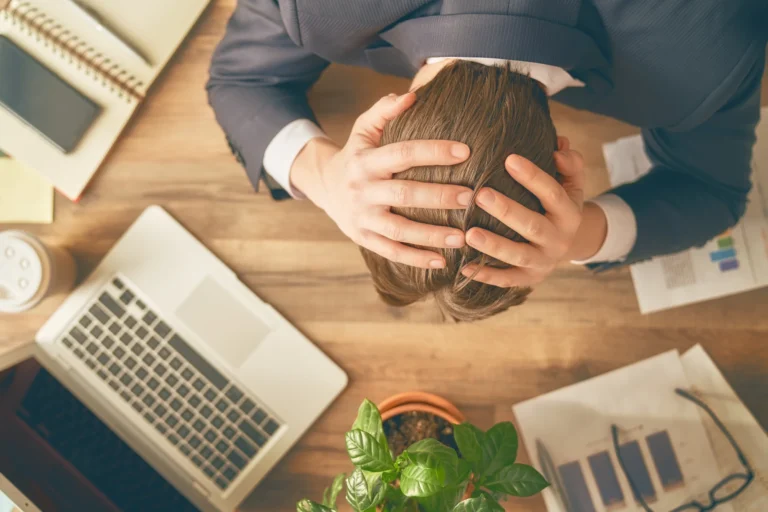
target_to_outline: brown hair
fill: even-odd
[[[417,99],[413,106],[385,127],[381,144],[418,139],[443,139],[464,142],[471,148],[471,156],[463,163],[450,167],[423,167],[413,168],[397,175],[398,179],[426,182],[455,184],[469,187],[477,193],[482,187],[490,187],[533,210],[541,212],[543,207],[535,196],[511,178],[503,165],[510,153],[523,156],[555,177],[554,152],[557,146],[556,133],[549,112],[547,97],[539,84],[529,77],[499,66],[490,66],[459,60],[445,67],[428,83],[416,91]],[[405,306],[430,295],[434,296],[443,313],[456,320],[471,321],[485,318],[522,303],[530,292],[528,288],[500,288],[471,280],[461,274],[461,269],[470,263],[505,268],[510,266],[466,246],[460,249],[440,249],[446,261],[446,268],[427,270],[393,262],[361,247],[361,252],[371,272],[376,289],[386,303],[397,306]],[[434,210],[411,208],[393,208],[393,212],[419,222],[458,228],[466,231],[473,227],[480,227],[515,241],[526,242],[522,237],[475,205],[474,201],[466,210]]]

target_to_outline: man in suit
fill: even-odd
[[[543,280],[563,258],[605,269],[700,245],[736,223],[744,212],[750,185],[750,166],[768,31],[768,4],[763,0],[661,0],[555,0],[544,2],[521,0],[390,0],[240,0],[224,37],[214,56],[208,88],[210,102],[237,158],[245,167],[254,187],[263,177],[296,197],[306,196],[320,206],[357,243],[392,260],[427,268],[440,268],[444,263],[438,254],[412,246],[457,247],[466,243],[515,267],[506,269],[485,268],[473,278],[499,287],[528,286]],[[447,141],[411,141],[378,147],[382,126],[413,103],[413,94],[384,98],[358,119],[344,148],[325,138],[307,102],[306,92],[331,62],[370,67],[384,73],[413,78],[418,87],[450,61],[458,59],[509,65],[537,80],[553,100],[640,126],[653,170],[647,175],[583,204],[581,157],[562,139],[556,161],[563,179],[558,183],[524,159],[511,157],[506,166],[511,175],[540,198],[547,211],[543,215],[522,212],[501,195],[478,194],[478,205],[532,242],[528,246],[475,229],[465,234],[448,228],[406,222],[390,212],[388,207],[465,208],[468,191],[457,186],[406,182],[389,179],[414,165],[452,165],[467,158],[469,147]]]

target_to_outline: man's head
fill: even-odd
[[[540,85],[530,78],[504,68],[463,61],[458,61],[443,67],[424,85],[416,90],[417,99],[414,105],[385,127],[381,144],[410,140],[431,139],[453,140],[465,143],[472,149],[469,159],[454,167],[417,167],[399,174],[397,179],[467,186],[477,192],[483,187],[490,187],[533,210],[542,212],[541,204],[535,196],[512,179],[503,164],[511,153],[523,156],[551,175],[555,176],[554,152],[557,148],[556,132],[550,117],[546,95]],[[405,306],[433,294],[443,313],[458,320],[469,321],[482,319],[522,303],[530,290],[518,288],[504,289],[470,280],[461,274],[461,269],[471,263],[503,268],[507,265],[466,246],[460,249],[441,249],[446,261],[445,269],[428,270],[392,262],[361,247],[361,252],[372,274],[376,289],[385,301],[391,305]],[[393,212],[422,223],[454,227],[465,231],[477,226],[516,241],[525,242],[518,234],[473,204],[465,210],[431,210],[411,208],[395,208]]]

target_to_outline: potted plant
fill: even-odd
[[[518,444],[517,432],[511,422],[498,423],[486,432],[468,423],[452,424],[452,438],[442,442],[434,437],[444,437],[445,430],[431,431],[435,435],[403,447],[402,453],[392,452],[390,441],[395,440],[393,431],[386,433],[379,409],[372,402],[365,400],[360,407],[356,421],[345,437],[347,451],[356,469],[348,476],[339,474],[324,494],[322,504],[306,499],[297,504],[297,512],[335,512],[338,495],[345,489],[345,498],[354,511],[362,512],[504,512],[498,501],[508,496],[527,497],[538,493],[550,484],[531,466],[515,463]]]

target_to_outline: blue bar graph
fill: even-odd
[[[579,461],[575,461],[559,466],[559,471],[571,512],[595,512],[595,508],[583,473]]]
[[[669,490],[684,485],[684,480],[680,466],[673,448],[671,440],[667,431],[662,431],[650,435],[646,437],[647,444],[657,470],[661,483],[665,490]]]
[[[619,453],[626,467],[627,473],[635,485],[638,493],[648,502],[656,501],[657,495],[641,450],[638,441],[632,441],[619,446]]]
[[[607,451],[603,451],[587,457],[593,475],[598,487],[602,501],[606,508],[610,509],[615,506],[617,507],[625,505],[624,494],[622,490],[612,461]]]

